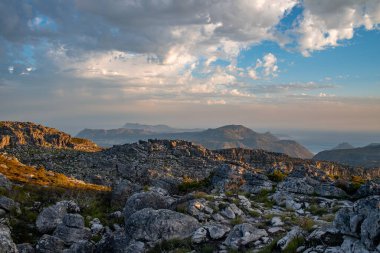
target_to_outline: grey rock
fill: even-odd
[[[9,212],[14,209],[18,209],[19,208],[19,204],[14,201],[13,200],[9,198],[4,196],[0,196],[0,208],[5,210],[5,211]]]
[[[307,241],[312,243],[313,245],[320,244],[326,245],[329,246],[340,246],[343,242],[343,237],[339,230],[333,227],[325,227],[323,228],[317,229],[312,232],[307,238]]]
[[[36,246],[36,252],[39,253],[56,253],[63,252],[63,251],[65,247],[64,241],[59,238],[45,234],[39,240]]]
[[[33,247],[30,243],[24,243],[20,244],[17,244],[17,248],[19,253],[34,253],[35,251]]]
[[[361,242],[361,241],[351,237],[347,236],[344,239],[344,241],[341,246],[341,250],[346,253],[371,253],[371,252],[367,250],[365,246]]]
[[[99,219],[97,218],[96,218],[91,221],[90,222],[90,227],[92,234],[99,234],[102,230],[103,232],[104,227],[101,223]]]
[[[354,238],[360,239],[362,245],[368,250],[374,250],[379,243],[380,233],[380,196],[375,195],[356,201],[352,207],[347,207],[343,208],[338,211],[334,221],[334,225],[342,234],[350,236]],[[348,248],[352,247],[357,248],[359,244],[355,242],[350,244],[346,242]]]
[[[128,199],[125,205],[124,212],[125,219],[127,219],[135,212],[145,208],[161,209],[165,209],[169,208],[169,207],[174,200],[170,196],[164,195],[155,191],[151,191],[149,192],[135,193]]]
[[[232,207],[228,206],[224,208],[220,213],[225,217],[229,219],[235,219],[236,217],[235,212],[230,208]]]
[[[277,189],[284,191],[295,193],[306,194],[313,194],[314,192],[314,187],[308,184],[308,182],[306,178],[301,178],[287,177],[286,180],[278,184]]]
[[[201,227],[197,229],[194,233],[191,240],[193,241],[191,242],[197,243],[206,242],[208,240],[207,235],[208,232],[206,228],[202,227]]]
[[[315,192],[317,194],[321,196],[328,197],[335,197],[340,198],[345,197],[347,196],[346,192],[339,188],[334,186],[334,185],[326,183],[324,183],[314,186]]]
[[[5,190],[10,190],[12,186],[12,184],[8,179],[8,178],[1,173],[0,174],[0,187],[7,189]]]
[[[276,227],[283,226],[284,224],[281,219],[280,217],[273,217],[271,220],[271,225]]]
[[[63,201],[56,203],[56,204],[43,209],[43,211],[39,214],[37,218],[36,223],[37,228],[40,233],[49,233],[53,231],[57,226],[58,224],[62,223],[62,220],[65,215],[69,212],[76,212],[80,210],[76,203],[72,201]]]
[[[293,239],[300,237],[304,237],[302,230],[298,227],[293,227],[286,235],[277,242],[277,246],[283,250],[284,250]]]
[[[203,221],[210,217],[210,213],[211,215],[213,212],[213,210],[209,207],[207,205],[207,201],[204,199],[198,199],[189,201],[187,207],[187,212],[192,216],[196,218],[201,221]]]
[[[84,241],[80,241],[73,244],[67,249],[66,249],[62,252],[67,253],[93,253],[94,251],[94,244],[91,242],[83,240]]]
[[[83,228],[84,226],[84,218],[79,214],[66,214],[63,218],[63,224],[66,226],[74,228]]]
[[[145,251],[145,244],[143,242],[137,241],[133,241],[127,246],[129,247],[127,247],[125,252],[142,253],[146,252]]]
[[[11,232],[9,228],[5,225],[0,223],[0,253],[17,253],[18,251],[16,245],[13,241],[11,236]]]
[[[129,217],[126,221],[125,227],[126,229],[126,237],[128,241],[132,240],[150,242],[156,242],[162,240],[168,240],[176,238],[183,239],[191,236],[196,229],[200,226],[199,222],[193,217],[169,210],[163,209],[155,210],[151,208],[147,208],[136,212]]]
[[[357,192],[355,194],[356,197],[363,198],[369,196],[376,195],[380,195],[380,180],[374,181],[376,180],[370,180],[372,181],[367,181],[365,184],[361,185]]]
[[[211,239],[215,240],[223,238],[230,230],[231,229],[227,226],[220,224],[213,224],[211,225],[206,225],[205,227],[208,232]]]
[[[91,230],[88,228],[83,228],[69,227],[64,224],[59,224],[55,230],[53,234],[54,236],[59,238],[64,241],[65,245],[70,245],[74,243],[76,243],[83,240],[89,240],[91,237]]]
[[[245,223],[234,226],[234,227],[228,235],[226,239],[223,244],[234,249],[238,249],[252,242],[254,242],[258,240],[262,237],[268,236],[267,232],[263,229],[259,229],[248,223]]]

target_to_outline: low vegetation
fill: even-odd
[[[282,181],[286,178],[286,175],[284,173],[277,169],[275,169],[272,174],[269,174],[268,177],[271,181],[277,182],[281,182]]]
[[[12,157],[0,154],[0,172],[4,175],[10,180],[16,182],[35,185],[54,187],[71,188],[100,191],[111,191],[110,187],[86,183],[86,182],[69,177],[63,174],[45,170],[43,167],[39,168],[30,167],[25,165],[21,163],[16,159]]]

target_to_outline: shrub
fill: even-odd
[[[163,241],[159,244],[158,244],[154,247],[148,251],[148,253],[152,253],[171,252],[180,253],[185,252],[183,253],[188,252],[192,250],[191,245],[191,240],[189,239],[183,239],[185,240],[177,239],[173,239],[171,240],[167,240]]]
[[[328,211],[326,208],[323,208],[316,204],[312,204],[311,206],[310,204],[309,210],[313,215],[317,215],[320,216],[329,212]]]
[[[276,169],[275,169],[273,173],[268,175],[268,178],[273,181],[276,182],[280,182],[284,180],[286,176],[286,175],[281,172],[280,170]]]
[[[211,185],[211,181],[212,175],[211,173],[210,176],[201,180],[196,180],[191,178],[187,176],[184,176],[183,181],[182,183],[178,185],[178,191],[181,193],[188,193],[195,190],[205,189]]]
[[[242,223],[242,218],[239,216],[235,217],[234,219],[232,219],[230,223],[233,225],[237,225]]]

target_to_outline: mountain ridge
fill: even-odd
[[[204,146],[209,149],[237,148],[250,148],[263,149],[269,151],[285,153],[293,157],[308,158],[312,158],[313,154],[300,144],[295,141],[289,140],[281,140],[269,132],[263,133],[256,132],[242,125],[228,125],[216,128],[210,128],[203,131],[195,132],[165,133],[160,133],[160,134],[148,132],[140,129],[121,129],[123,128],[107,130],[99,129],[95,130],[89,129],[82,130],[77,136],[78,137],[90,139],[101,146],[109,146],[135,142],[140,140],[155,139],[178,139],[195,142],[196,143]]]

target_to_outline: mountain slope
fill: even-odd
[[[323,151],[314,156],[313,159],[317,160],[321,160],[332,161],[350,165],[353,166],[359,166],[367,168],[380,167],[380,144],[372,144],[367,146],[358,148],[329,150]]]
[[[150,125],[135,123],[126,123],[122,128],[126,129],[135,130],[142,130],[155,133],[169,133],[186,132],[190,132],[201,131],[201,129],[183,129],[171,127],[170,126],[161,124],[157,125]]]
[[[96,144],[91,141],[84,139],[72,137],[70,135],[53,128],[46,127],[41,125],[29,122],[22,122],[0,121],[0,149],[10,146],[25,145],[44,147],[62,148],[66,148],[90,152],[102,150]]]
[[[270,133],[261,134],[254,131],[241,125],[229,125],[213,129],[209,129],[198,132],[166,133],[155,133],[139,129],[123,129],[101,130],[96,130],[86,129],[80,132],[77,136],[83,138],[87,138],[92,140],[102,146],[109,146],[117,144],[122,144],[135,142],[139,140],[158,139],[178,139],[195,142],[209,149],[242,148],[263,149],[268,151],[284,153],[290,155],[288,156],[303,158],[311,158],[314,156],[306,148],[294,141],[286,140],[281,140]]]

